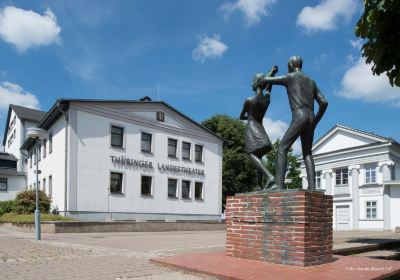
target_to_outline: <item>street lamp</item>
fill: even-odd
[[[36,169],[36,199],[35,220],[35,234],[36,240],[41,240],[40,218],[39,197],[39,173],[38,166],[39,140],[41,140],[47,138],[47,131],[43,129],[39,128],[32,127],[27,129],[27,135],[28,137],[36,140],[36,149],[35,153]]]

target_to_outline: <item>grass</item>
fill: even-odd
[[[23,214],[7,213],[1,216],[0,217],[0,222],[19,223],[34,223],[35,217],[34,219],[34,214]],[[42,212],[41,217],[41,221],[76,221],[72,218],[58,215],[48,214],[43,214]]]

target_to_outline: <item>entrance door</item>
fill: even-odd
[[[350,209],[349,205],[345,205],[341,206],[336,206],[336,229],[339,230],[346,230],[350,229]]]

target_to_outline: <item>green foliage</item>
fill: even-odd
[[[292,183],[288,184],[286,188],[293,189],[302,188],[302,184],[300,176],[299,178],[300,172],[300,165],[298,161],[297,163],[297,157],[293,155],[293,149],[291,148],[288,154],[288,166],[289,174],[288,172],[287,178],[292,180]],[[267,154],[266,159],[263,163],[272,174],[276,174],[276,163],[277,153],[279,145],[279,138],[278,140],[274,142],[272,146],[272,150]]]
[[[35,218],[33,214],[22,214],[8,213],[1,216],[0,217],[0,222],[17,223],[34,223]],[[41,214],[41,221],[75,221],[73,218],[56,215],[50,214]]]
[[[13,212],[15,207],[15,203],[14,200],[9,200],[5,201],[0,201],[0,216],[7,213]]]
[[[356,26],[355,31],[356,35],[366,40],[362,48],[362,54],[366,59],[367,63],[373,63],[372,72],[378,75],[385,72],[389,79],[391,85],[400,86],[400,1],[396,0],[364,0],[365,9]]]
[[[223,190],[223,205],[225,205],[226,200],[226,196],[230,196],[236,193],[252,191],[256,185],[256,174],[255,169],[251,163],[249,158],[245,150],[245,125],[240,120],[224,115],[216,115],[202,122],[202,125],[209,129],[227,141],[228,142],[224,145],[223,154],[222,186]]]
[[[223,154],[222,186],[223,188],[223,206],[226,201],[226,196],[231,196],[238,193],[253,191],[257,185],[256,178],[256,170],[249,158],[245,150],[245,125],[240,120],[224,115],[216,115],[202,122],[202,125],[209,129],[227,141],[227,144],[224,145]],[[300,167],[296,159],[291,150],[288,155],[288,165],[290,171],[288,177],[292,179],[292,183],[287,186],[290,188],[301,188]],[[273,148],[267,156],[267,160],[266,167],[275,175],[275,163],[277,155],[277,149],[280,141],[276,141],[273,145]]]
[[[34,213],[36,206],[36,191],[32,190],[26,190],[17,194],[15,201],[15,208],[14,212],[18,214],[25,214]],[[50,209],[51,203],[51,198],[47,196],[44,192],[40,191],[39,192],[39,197],[40,209],[41,213],[48,213]]]

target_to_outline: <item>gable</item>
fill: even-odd
[[[142,125],[149,126],[159,129],[175,133],[179,133],[183,135],[189,135],[202,137],[214,141],[218,139],[218,141],[224,141],[219,136],[208,130],[199,124],[167,104],[163,102],[140,102],[96,101],[85,102],[83,101],[71,101],[71,105],[76,109],[108,117],[119,119]],[[158,118],[158,113],[162,114],[163,118]]]
[[[313,148],[313,155],[320,154],[345,149],[362,146],[375,143],[379,143],[388,142],[378,137],[374,137],[369,134],[351,130],[339,127],[336,128],[316,142]]]

